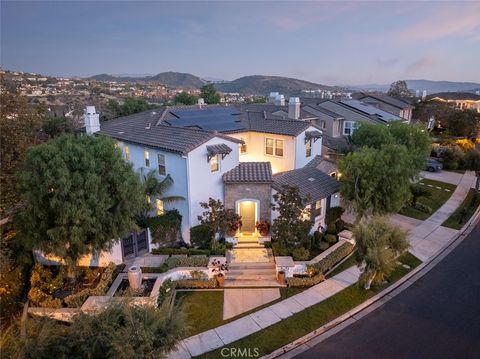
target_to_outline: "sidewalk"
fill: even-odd
[[[331,278],[287,299],[229,323],[185,339],[179,342],[175,350],[169,353],[168,359],[190,358],[217,349],[261,330],[295,314],[332,296],[347,287],[357,282],[360,272],[357,267],[353,266]],[[423,261],[432,257],[454,240],[458,231],[440,226],[459,206],[476,180],[474,172],[466,172],[462,177],[455,191],[447,202],[436,212],[430,217],[412,229],[409,236],[411,247],[410,252]]]
[[[430,258],[451,242],[458,232],[458,230],[445,227],[441,227],[442,223],[458,208],[476,181],[475,172],[467,171],[461,178],[455,191],[443,206],[427,219],[411,230],[409,238],[411,247],[410,252],[423,261]]]

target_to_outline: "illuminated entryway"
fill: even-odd
[[[251,234],[255,233],[255,225],[258,220],[258,200],[241,200],[237,202],[237,212],[241,217],[242,224],[241,231],[244,234]]]

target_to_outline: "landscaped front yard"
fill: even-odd
[[[183,313],[186,324],[186,337],[188,337],[222,325],[249,314],[262,308],[273,304],[278,301],[283,300],[308,288],[290,288],[280,288],[280,297],[278,300],[271,302],[235,317],[227,320],[223,320],[223,306],[224,294],[223,290],[211,291],[177,291],[175,299],[175,304],[179,306],[179,311]]]
[[[229,344],[229,347],[242,348],[258,348],[260,356],[267,354],[305,335],[336,318],[370,298],[395,282],[421,263],[422,262],[408,252],[397,259],[403,264],[407,264],[411,268],[406,268],[402,265],[398,265],[385,284],[378,286],[372,286],[371,290],[366,290],[359,288],[356,284],[346,288],[335,295],[327,299],[273,325],[240,340]],[[221,348],[198,357],[202,358],[216,358],[221,357]]]
[[[450,197],[456,189],[456,185],[429,179],[422,179],[419,183],[425,186],[429,190],[430,194],[428,197],[419,197],[417,207],[413,207],[412,205],[407,205],[401,209],[399,213],[403,215],[421,220],[425,220],[441,207]],[[432,212],[428,213],[419,209],[421,206],[430,208]]]
[[[466,197],[462,203],[457,209],[442,225],[443,226],[455,229],[461,229],[465,225],[475,212],[480,204],[480,194],[475,189],[471,188],[468,193]]]

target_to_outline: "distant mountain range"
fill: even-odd
[[[302,90],[325,89],[334,89],[332,87],[297,79],[277,76],[254,75],[242,77],[232,81],[221,81],[223,82],[212,81],[218,90],[224,92],[232,92],[244,94],[251,94],[268,95],[272,90],[287,95],[295,95],[300,94]],[[90,79],[100,81],[135,82],[142,82],[157,81],[167,86],[177,88],[200,88],[208,82],[208,81],[197,76],[191,74],[175,72],[165,72],[152,76],[137,77],[125,76],[117,76],[106,74],[100,74],[88,78]]]
[[[421,93],[424,89],[430,94],[440,92],[474,92],[480,89],[480,83],[468,82],[435,81],[425,80],[406,80],[408,88],[413,91],[419,90]],[[351,88],[357,90],[363,90],[386,91],[390,88],[390,84],[368,84],[364,85],[349,86]]]

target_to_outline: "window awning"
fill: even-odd
[[[208,145],[206,146],[207,150],[207,162],[209,162],[211,158],[217,155],[222,155],[222,159],[232,151],[232,150],[229,146],[224,143],[220,143],[222,144]]]
[[[317,130],[312,130],[314,131],[306,131],[305,134],[305,144],[308,140],[313,139],[315,143],[317,140],[322,138],[323,135],[322,132],[321,132]]]

